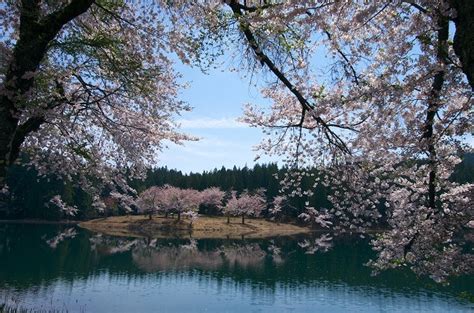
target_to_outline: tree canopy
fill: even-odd
[[[78,175],[83,176],[83,186],[87,187],[87,175],[106,182],[120,180],[120,174],[127,170],[128,175],[139,174],[146,166],[156,161],[156,154],[161,148],[163,139],[179,142],[187,137],[176,131],[173,117],[183,110],[189,110],[188,106],[177,99],[177,94],[180,89],[170,58],[170,51],[179,51],[173,31],[166,28],[160,6],[147,7],[120,1],[81,1],[29,1],[2,1],[1,13],[4,30],[1,39],[2,60],[0,71],[2,82],[0,89],[0,183],[3,188],[7,168],[17,160],[21,149],[29,154],[29,162],[42,173],[54,172],[66,177]]]
[[[372,265],[381,269],[406,265],[437,280],[472,270],[474,262],[463,233],[474,225],[473,209],[474,184],[453,182],[449,179],[462,155],[472,149],[464,139],[472,131],[474,76],[474,4],[471,0],[383,1],[362,2],[356,1],[142,1],[79,0],[29,1],[2,1],[1,17],[4,28],[1,40],[2,58],[0,64],[0,188],[4,194],[6,172],[24,150],[29,153],[30,164],[42,173],[55,172],[71,180],[76,175],[84,188],[93,186],[91,180],[102,181],[116,192],[129,193],[121,199],[125,205],[135,192],[127,186],[124,176],[136,176],[153,163],[164,139],[178,142],[191,138],[176,132],[173,116],[189,107],[176,99],[180,88],[169,56],[173,53],[182,61],[205,69],[222,55],[231,54],[242,62],[235,67],[239,70],[267,73],[267,86],[261,91],[273,104],[269,107],[247,105],[242,120],[252,126],[263,128],[268,135],[259,147],[263,153],[283,156],[291,169],[283,180],[282,192],[292,189],[296,195],[311,195],[319,184],[337,186],[337,192],[330,196],[332,209],[324,214],[324,221],[332,220],[336,230],[365,231],[382,218],[388,218],[391,229],[373,242],[381,257]],[[313,175],[308,169],[317,166],[327,174],[315,178],[313,185],[301,187],[302,178]],[[307,218],[322,218],[308,206]]]

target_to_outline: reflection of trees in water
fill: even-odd
[[[277,264],[283,263],[283,259],[281,255],[281,249],[273,244],[263,249],[260,244],[253,242],[237,242],[233,241],[225,242],[212,246],[199,246],[199,242],[193,239],[185,241],[171,242],[167,240],[136,239],[132,240],[111,238],[99,235],[91,238],[91,248],[104,255],[108,255],[127,251],[131,251],[133,263],[140,269],[147,272],[187,269],[217,270],[223,268],[252,268],[257,269],[263,267],[266,260],[272,261]]]
[[[71,239],[75,237],[76,237],[77,233],[75,228],[71,227],[57,233],[57,235],[47,240],[46,241],[47,244],[53,249],[57,248],[58,244],[65,240],[69,238]]]
[[[261,249],[261,247],[257,244],[246,244],[242,245],[234,244],[235,245],[221,247],[221,254],[225,259],[230,266],[237,266],[246,268],[251,267],[261,267],[264,259],[268,252]]]
[[[146,247],[132,250],[132,258],[137,267],[147,272],[151,272],[163,270],[167,270],[187,268],[193,267],[208,270],[220,268],[222,264],[217,251],[201,251],[188,249],[184,249],[179,246],[174,246],[168,247],[163,247],[154,248]]]
[[[317,252],[318,251],[322,252],[326,252],[330,250],[333,246],[333,238],[328,234],[323,234],[318,237],[310,239],[305,239],[302,241],[298,243],[299,247],[300,247],[305,250],[306,255],[307,254],[313,254]]]
[[[125,252],[130,250],[140,242],[138,239],[132,240],[121,238],[120,237],[116,238],[107,236],[102,236],[102,234],[98,234],[89,238],[91,250],[96,252],[102,255],[110,255]]]
[[[363,265],[375,255],[366,241],[370,240],[356,237],[333,238],[333,247],[323,254],[323,248],[318,248],[315,254],[306,254],[311,248],[301,248],[298,244],[324,242],[321,235],[311,236],[304,235],[288,238],[232,240],[206,239],[201,240],[165,239],[132,239],[94,235],[81,229],[76,229],[77,235],[57,244],[56,249],[51,249],[45,241],[56,236],[60,231],[69,228],[50,225],[0,225],[0,296],[7,290],[29,291],[47,297],[51,286],[61,285],[61,289],[71,288],[80,282],[91,283],[105,279],[114,284],[123,280],[138,283],[152,279],[158,282],[164,279],[172,280],[178,277],[197,277],[217,281],[226,281],[237,286],[256,286],[270,292],[278,286],[288,286],[294,288],[321,284],[325,286],[342,284],[389,291],[420,290],[426,282],[417,279],[410,271],[390,271],[375,277],[370,276],[371,269]],[[429,287],[444,292],[473,291],[472,278],[464,278],[446,287],[441,286]],[[168,263],[157,261],[160,251]],[[178,261],[170,262],[171,257]],[[260,256],[263,250],[264,256]]]
[[[177,269],[189,268],[193,267],[210,270],[219,268],[222,264],[219,261],[219,256],[218,252],[214,250],[208,251],[199,251],[197,248],[197,242],[191,239],[189,243],[174,245],[159,244],[156,240],[149,245],[144,244],[138,245],[132,250],[132,259],[134,264],[143,271],[150,272]]]

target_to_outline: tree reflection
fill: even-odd
[[[120,239],[108,237],[100,235],[96,235],[90,239],[92,249],[103,255],[110,255],[127,251],[131,251],[132,261],[138,268],[146,272],[151,272],[190,269],[212,270],[216,270],[224,268],[233,269],[231,268],[255,269],[262,268],[265,261],[281,264],[284,260],[281,255],[281,249],[274,244],[274,243],[267,247],[262,247],[259,243],[242,241],[226,241],[211,245],[200,245],[198,241],[194,239],[173,241],[152,239]]]
[[[98,235],[79,229],[49,225],[2,225],[0,229],[0,297],[13,290],[36,293],[40,297],[47,296],[55,286],[61,286],[58,290],[73,290],[77,284],[90,285],[103,281],[107,284],[119,285],[131,283],[139,285],[152,281],[157,284],[184,279],[222,283],[237,286],[243,286],[271,292],[283,286],[292,290],[304,286],[350,286],[370,290],[384,290],[411,293],[424,288],[429,284],[430,289],[456,293],[473,290],[472,276],[458,279],[449,286],[433,286],[430,280],[417,279],[411,271],[395,270],[384,272],[372,278],[370,268],[364,265],[375,255],[368,244],[370,238],[348,237],[335,237],[331,242],[329,233],[265,239],[228,240],[224,239],[176,239],[128,238]],[[67,236],[76,233],[74,238]]]
[[[319,236],[320,237],[309,239],[305,239],[302,241],[298,243],[299,247],[300,247],[305,250],[306,255],[307,254],[313,254],[317,252],[318,251],[322,252],[326,252],[330,250],[333,246],[333,238],[328,234],[323,234]]]
[[[57,233],[57,235],[45,241],[52,249],[56,249],[59,243],[69,238],[73,238],[76,237],[77,233],[75,228],[71,227]]]

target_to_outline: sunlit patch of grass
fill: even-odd
[[[179,222],[175,217],[154,216],[151,220],[146,216],[139,215],[135,216],[118,216],[84,222],[78,225],[92,231],[118,236],[166,238],[169,237],[192,237],[196,239],[209,238],[223,239],[230,238],[266,238],[278,236],[286,236],[310,232],[309,228],[289,224],[272,222],[263,219],[251,218],[245,218],[245,224],[241,224],[241,219],[237,217],[231,218],[229,224],[226,217],[219,217],[201,216],[191,224],[190,220],[182,218]]]

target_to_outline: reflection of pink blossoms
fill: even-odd
[[[56,236],[46,241],[47,244],[53,249],[55,249],[58,245],[61,242],[69,238],[74,238],[77,234],[75,228],[69,228],[61,232]]]

